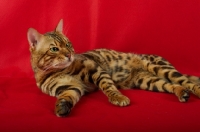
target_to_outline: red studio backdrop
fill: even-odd
[[[69,117],[63,118],[56,117],[54,113],[54,106],[56,99],[42,93],[36,86],[33,73],[30,64],[30,59],[29,46],[27,40],[27,30],[31,27],[36,29],[41,33],[53,30],[61,18],[64,20],[64,32],[72,42],[77,53],[80,53],[97,48],[106,48],[126,52],[131,52],[139,54],[156,54],[162,56],[171,62],[180,72],[200,76],[200,49],[199,45],[200,41],[200,0],[58,0],[60,1],[52,0],[1,0],[0,3],[0,131],[4,132],[15,131],[67,131],[71,132],[82,131],[90,131],[95,132],[110,131],[122,132],[129,131],[185,131],[200,132],[200,99],[191,94],[190,100],[186,103],[180,103],[174,95],[163,93],[157,93],[140,90],[121,90],[122,93],[128,96],[131,100],[131,105],[123,108],[114,106],[110,104],[104,94],[100,91],[84,96],[81,100],[75,107]]]

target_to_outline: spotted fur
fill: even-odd
[[[108,97],[108,99],[112,104],[120,106],[126,106],[130,104],[129,98],[123,95],[118,89],[119,88],[125,89],[136,88],[158,92],[166,92],[175,94],[180,102],[186,102],[189,97],[189,92],[191,92],[200,98],[200,78],[193,76],[183,75],[176,70],[171,64],[160,56],[150,55],[139,55],[131,53],[126,53],[105,49],[98,49],[79,54],[75,54],[72,44],[66,36],[62,32],[63,21],[61,20],[54,31],[42,35],[32,28],[28,29],[28,39],[30,46],[31,58],[31,62],[37,84],[37,86],[45,93],[57,97],[57,100],[55,108],[55,112],[57,116],[62,117],[67,116],[71,110],[84,94],[99,89]]]

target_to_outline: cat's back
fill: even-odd
[[[89,51],[83,54],[82,55],[94,61],[106,71],[107,71],[115,82],[116,82],[120,81],[129,76],[130,76],[130,74],[134,69],[138,69],[142,67],[142,62],[141,57],[136,54],[130,53],[119,52],[114,50],[104,49],[97,49],[95,50]]]
[[[105,68],[108,68],[115,69],[115,71],[119,71],[123,68],[121,67],[127,67],[131,66],[133,69],[133,64],[137,64],[141,63],[141,56],[140,56],[136,54],[131,53],[119,52],[114,50],[104,49],[94,49],[96,50],[92,50],[85,53],[83,55],[92,60],[96,62],[100,65]]]

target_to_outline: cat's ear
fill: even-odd
[[[40,40],[42,36],[42,34],[41,34],[36,30],[32,28],[29,28],[27,33],[27,37],[30,47],[33,48],[37,45]]]
[[[58,24],[55,30],[57,32],[63,32],[63,19],[61,19]]]

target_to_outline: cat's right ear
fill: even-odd
[[[62,34],[63,30],[63,19],[61,19],[58,24],[55,30],[57,32],[61,32]]]
[[[41,34],[36,30],[32,28],[29,28],[27,33],[27,37],[30,47],[31,48],[35,48],[40,40],[42,36],[42,34]]]

